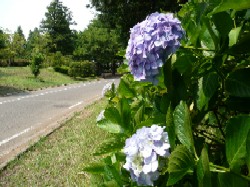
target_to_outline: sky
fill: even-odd
[[[45,18],[45,13],[47,12],[47,8],[52,0],[0,0],[0,27],[4,29],[4,30],[8,29],[10,33],[14,33],[17,29],[18,26],[22,26],[21,27],[26,38],[27,38],[30,30],[34,30],[35,27],[39,28],[41,20]],[[72,12],[73,20],[78,24],[75,26],[71,26],[71,29],[74,29],[78,31],[83,31],[88,26],[89,22],[93,19],[95,15],[95,11],[91,9],[86,8],[86,4],[89,4],[89,0],[60,0],[63,4],[65,6]]]

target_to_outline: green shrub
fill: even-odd
[[[38,76],[40,72],[41,64],[43,62],[44,58],[42,54],[40,53],[35,54],[33,55],[30,67],[33,75],[36,77]]]
[[[68,67],[64,65],[60,66],[62,67],[54,67],[54,70],[57,72],[65,74],[68,74],[69,67]]]
[[[78,77],[86,77],[93,76],[95,73],[95,65],[91,62],[87,61],[84,61],[80,62],[72,62],[69,67],[69,72],[68,70],[69,75],[75,78]]]

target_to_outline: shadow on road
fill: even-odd
[[[0,97],[4,97],[9,96],[20,94],[24,95],[28,95],[29,93],[29,92],[24,90],[18,89],[14,87],[10,86],[0,86]]]

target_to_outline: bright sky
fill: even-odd
[[[19,27],[20,25],[27,39],[29,32],[29,30],[33,30],[35,27],[39,27],[42,20],[45,16],[45,12],[47,12],[47,8],[52,0],[0,0],[0,27],[4,29],[8,29],[12,33],[17,30],[18,25]],[[73,20],[78,24],[75,26],[71,26],[71,29],[74,29],[78,31],[83,31],[94,17],[95,15],[95,11],[86,8],[86,4],[89,4],[89,0],[60,0],[63,4],[65,6],[72,12]]]

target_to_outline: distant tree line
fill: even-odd
[[[174,12],[180,9],[179,4],[177,0],[162,1],[158,0],[151,1],[131,0],[127,1],[119,0],[91,0],[89,7],[93,7],[97,10],[98,14],[94,20],[88,25],[87,29],[79,32],[70,29],[70,26],[76,24],[73,20],[72,12],[58,0],[53,0],[48,7],[40,26],[31,30],[26,40],[20,25],[13,34],[12,34],[0,27],[0,66],[26,66],[30,64],[35,56],[43,56],[43,61],[39,67],[53,67],[57,71],[75,76],[73,69],[79,69],[75,72],[83,71],[81,67],[86,69],[84,64],[91,64],[92,71],[94,75],[100,75],[105,72],[115,73],[118,66],[122,62],[123,58],[120,54],[124,54],[127,44],[129,36],[129,30],[137,23],[144,19],[149,13],[157,11],[170,11]],[[81,72],[80,76],[85,76]]]
[[[70,26],[76,24],[73,20],[72,14],[67,7],[63,6],[62,2],[58,0],[54,0],[49,5],[45,14],[45,19],[42,20],[39,28],[35,28],[29,32],[27,39],[25,38],[21,26],[18,26],[17,30],[12,34],[0,27],[0,66],[4,67],[11,66],[27,66],[38,67],[32,63],[38,59],[43,59],[42,63],[40,63],[39,67],[53,67],[57,71],[68,74],[75,77],[78,76],[83,76],[100,75],[104,72],[109,72],[115,74],[117,66],[122,59],[116,55],[120,49],[120,46],[118,42],[118,36],[115,31],[105,26],[98,18],[94,19],[84,31],[79,32],[70,29]],[[38,70],[34,70],[34,72],[38,72]]]

